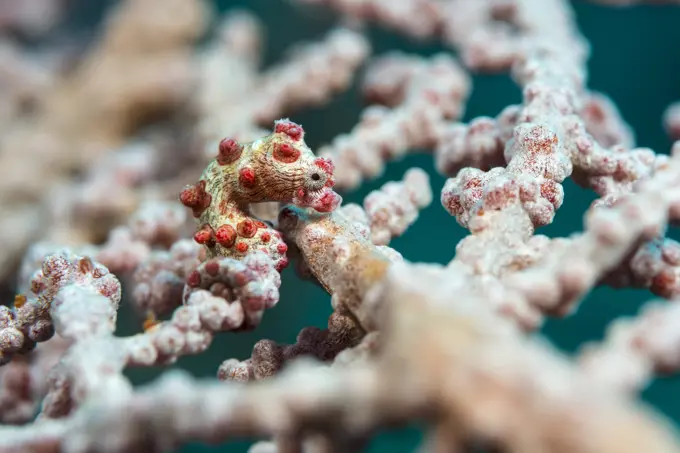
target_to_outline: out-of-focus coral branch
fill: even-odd
[[[258,323],[265,308],[269,308],[278,301],[279,276],[268,257],[260,253],[252,253],[241,262],[226,258],[209,260],[201,264],[189,277],[184,292],[184,306],[175,310],[170,321],[149,325],[145,333],[125,338],[113,338],[117,305],[120,298],[120,284],[106,268],[88,258],[64,254],[47,256],[42,272],[34,277],[32,284],[34,296],[16,300],[13,310],[3,306],[0,339],[4,363],[10,361],[14,353],[25,353],[39,342],[48,340],[55,333],[73,343],[49,376],[49,391],[43,403],[42,417],[65,417],[91,394],[126,393],[129,386],[120,374],[126,365],[148,366],[175,361],[179,355],[203,352],[211,342],[214,333],[253,327]]]
[[[660,5],[663,4],[680,4],[680,1],[676,0],[590,0],[591,2],[611,6],[624,7],[642,4]]]
[[[679,306],[676,300],[646,304],[637,316],[633,318],[615,320],[608,328],[605,340],[600,344],[590,344],[583,348],[579,359],[585,373],[609,387],[633,392],[643,389],[651,380],[656,372],[665,374],[677,371],[680,366],[679,340],[677,333]]]
[[[100,394],[63,421],[46,422],[39,428],[3,428],[4,453],[23,448],[55,447],[69,453],[97,446],[99,451],[112,453],[138,448],[156,451],[192,440],[221,441],[237,435],[275,435],[280,447],[291,442],[299,449],[307,434],[320,435],[331,445],[340,440],[359,439],[378,427],[422,416],[440,432],[458,433],[460,440],[479,435],[512,452],[560,451],[566,444],[573,452],[636,452],[645,448],[660,452],[678,452],[679,442],[657,418],[594,382],[544,344],[520,336],[512,325],[500,320],[474,301],[474,291],[452,305],[440,268],[402,264],[389,269],[376,296],[384,309],[378,321],[385,335],[382,350],[371,365],[360,361],[329,369],[299,364],[273,379],[245,387],[237,383],[215,385],[194,383],[189,377],[172,375],[149,387],[120,398]]]
[[[438,31],[441,21],[441,8],[439,2],[428,0],[405,0],[398,2],[386,0],[294,0],[298,3],[305,5],[330,7],[358,22],[366,22],[378,18],[380,22],[414,37],[423,38],[430,37]]]
[[[360,122],[350,133],[337,136],[330,145],[321,148],[318,153],[333,160],[337,167],[336,175],[339,188],[349,189],[357,187],[365,177],[374,178],[383,173],[386,162],[402,156],[414,149],[427,149],[436,145],[439,130],[447,120],[456,119],[463,113],[463,104],[467,97],[470,89],[469,77],[449,55],[442,54],[426,59],[396,54],[387,55],[373,63],[367,74],[363,89],[368,99],[383,105],[373,105],[364,110]]]
[[[300,331],[294,344],[290,345],[282,345],[269,340],[260,340],[254,347],[250,358],[244,361],[229,359],[223,362],[218,369],[218,377],[222,380],[248,381],[269,378],[280,372],[288,363],[300,357],[311,357],[320,361],[327,362],[333,361],[339,353],[357,345],[364,336],[364,331],[348,313],[343,314],[336,312],[329,317],[327,329],[321,329],[309,327]]]
[[[364,199],[363,207],[356,204],[348,204],[341,207],[340,212],[354,222],[353,226],[359,228],[364,227],[368,229],[368,233],[372,242],[377,245],[387,245],[393,237],[397,237],[404,233],[408,227],[414,223],[420,210],[428,206],[432,200],[432,195],[428,174],[422,170],[415,168],[407,172],[402,181],[385,183],[380,190],[373,191]]]
[[[674,140],[680,140],[680,102],[676,102],[669,106],[664,114],[664,125],[667,132],[670,137]]]
[[[323,42],[299,46],[291,50],[289,59],[263,72],[258,74],[259,27],[252,17],[240,13],[229,16],[222,25],[223,41],[208,49],[201,59],[202,67],[202,82],[200,92],[200,107],[203,118],[199,129],[207,144],[206,154],[212,158],[214,152],[212,147],[226,135],[242,141],[251,141],[263,135],[261,127],[301,107],[323,104],[335,93],[344,89],[348,86],[356,69],[368,56],[371,47],[361,34],[347,29],[337,29],[329,33]],[[224,83],[226,76],[230,81],[229,85]]]
[[[621,198],[617,204],[608,209],[593,209],[586,218],[587,232],[557,247],[535,266],[511,277],[509,283],[514,287],[521,290],[533,303],[545,310],[564,314],[571,312],[575,304],[585,292],[591,288],[598,278],[619,264],[626,256],[629,251],[639,246],[642,242],[652,240],[662,233],[669,218],[677,217],[680,200],[680,154],[675,150],[673,158],[658,170],[654,177],[640,182],[635,192]]]
[[[29,225],[41,223],[44,214],[41,204],[53,183],[67,177],[71,171],[84,169],[108,150],[120,146],[129,135],[152,117],[166,113],[186,101],[194,81],[191,48],[205,27],[206,7],[202,0],[180,1],[172,4],[129,0],[122,3],[112,12],[100,41],[75,69],[53,83],[52,87],[33,107],[34,112],[30,120],[16,119],[0,144],[0,206],[8,212],[25,209],[28,220],[19,229],[11,224],[19,219],[3,219],[0,229],[15,235],[0,259],[0,274],[4,276],[17,254],[40,232]],[[171,14],[165,8],[170,8],[175,12]]]
[[[25,356],[13,358],[12,362],[0,369],[0,422],[7,424],[23,424],[32,421],[41,402],[47,391],[47,383],[45,378],[50,370],[56,365],[63,354],[70,347],[70,342],[58,337],[53,337],[52,339],[42,344],[40,348],[35,349]]]
[[[65,0],[30,0],[17,2],[9,0],[0,2],[0,31],[8,31],[28,35],[34,37],[44,35],[53,29],[58,23],[63,15],[67,1]]]
[[[54,333],[54,311],[62,305],[69,294],[64,288],[77,293],[86,291],[103,296],[109,300],[112,308],[108,312],[108,318],[101,328],[105,328],[108,323],[112,329],[115,324],[117,307],[121,297],[120,282],[103,266],[88,259],[70,254],[49,256],[43,264],[41,272],[34,276],[31,282],[31,292],[29,296],[17,296],[13,309],[0,305],[0,347],[1,363],[7,363],[15,353],[24,353],[32,349],[36,343],[50,339]]]

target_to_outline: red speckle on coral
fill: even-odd
[[[224,247],[229,248],[233,246],[235,242],[237,234],[234,228],[230,225],[225,224],[219,227],[215,232],[215,238],[218,243],[219,244]]]
[[[202,180],[193,186],[189,186],[182,191],[179,198],[184,205],[192,209],[194,217],[198,217],[209,207],[212,200],[212,196],[206,192],[206,180]]]
[[[484,196],[484,205],[490,209],[501,209],[515,200],[518,196],[518,191],[515,186],[516,186],[514,181],[510,181],[499,186],[491,188]]]
[[[205,225],[205,226],[194,234],[194,240],[199,244],[206,244],[212,242],[214,238],[214,233],[212,229],[209,225]]]
[[[215,260],[211,260],[205,264],[205,269],[207,274],[213,277],[217,276],[219,272],[220,268],[219,263]]]
[[[116,280],[115,282],[110,282],[102,287],[100,288],[99,293],[104,296],[110,298],[112,297],[119,292],[120,288],[119,289],[119,284]]]
[[[540,185],[540,190],[541,196],[550,202],[553,206],[558,207],[558,187],[556,182],[552,180],[547,180]]]
[[[196,270],[195,270],[188,276],[187,281],[187,285],[194,288],[200,286],[201,282],[201,277],[200,273]]]
[[[275,123],[275,133],[283,133],[292,139],[296,141],[302,139],[304,132],[303,128],[299,125],[291,121],[287,120],[280,120]]]
[[[482,186],[482,182],[480,178],[470,178],[464,182],[463,188],[464,190],[468,190],[473,188],[477,188]]]
[[[31,290],[34,294],[38,295],[44,291],[46,287],[46,286],[43,281],[36,280],[32,280],[31,283]]]
[[[260,236],[260,240],[264,243],[268,243],[271,239],[271,235],[267,232],[263,232]]]
[[[461,204],[460,196],[456,194],[457,195],[446,193],[442,197],[442,201],[445,207],[449,213],[455,216],[463,215],[464,209]]]
[[[244,167],[239,172],[239,182],[243,187],[248,188],[254,188],[256,181],[256,177],[255,173],[253,169],[248,167]]]
[[[59,283],[64,276],[69,265],[69,264],[63,257],[59,256],[53,256],[48,258],[43,264],[43,272],[46,277],[50,277],[55,283]]]
[[[281,254],[283,254],[287,252],[288,248],[288,246],[284,243],[282,243],[277,245],[277,251]]]
[[[247,244],[243,242],[239,242],[236,246],[236,250],[241,253],[246,253],[248,250],[248,244]]]
[[[553,152],[555,146],[557,145],[558,141],[556,134],[544,127],[534,127],[523,141],[528,151],[533,154],[549,154]]]
[[[254,222],[249,219],[246,219],[238,223],[237,228],[237,232],[239,236],[246,238],[251,238],[255,235],[257,231],[257,227]]]
[[[80,272],[84,274],[89,273],[91,272],[94,266],[92,260],[88,257],[83,257],[85,258],[81,258],[78,262],[78,267]]]
[[[230,164],[238,160],[241,156],[244,147],[233,139],[229,138],[225,138],[220,142],[219,147],[218,155],[216,159],[220,165],[225,165]]]
[[[298,160],[301,154],[300,150],[296,148],[290,144],[286,143],[277,143],[275,147],[273,154],[274,159],[283,163],[292,163]]]

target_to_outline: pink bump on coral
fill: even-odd
[[[279,296],[278,289],[281,282],[280,277],[269,256],[262,252],[252,252],[240,260],[222,257],[212,258],[200,264],[188,278],[188,284],[184,290],[183,300],[187,303],[196,291],[207,290],[214,296],[222,298],[230,303],[237,303],[241,305],[245,315],[243,328],[252,328],[258,325],[264,310],[272,307],[278,302]]]

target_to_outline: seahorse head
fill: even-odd
[[[221,142],[217,162],[224,162],[226,166],[231,162],[236,164],[235,170],[238,176],[237,197],[249,202],[272,201],[291,202],[300,207],[309,207],[319,212],[331,212],[341,203],[342,197],[333,190],[335,182],[333,177],[334,165],[329,159],[316,157],[304,141],[304,131],[301,126],[288,120],[280,120],[275,123],[274,133],[246,145],[241,145],[227,138]]]

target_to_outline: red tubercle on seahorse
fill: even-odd
[[[300,150],[288,143],[277,143],[275,147],[273,154],[274,159],[280,162],[285,163],[292,163],[298,160],[301,154]]]
[[[304,129],[299,125],[289,120],[280,120],[275,122],[275,133],[282,133],[288,136],[293,140],[298,141],[302,139],[304,135]]]
[[[209,244],[213,242],[215,238],[213,229],[209,225],[205,225],[194,234],[194,240],[199,244]]]
[[[231,138],[225,138],[220,142],[219,146],[218,155],[216,161],[221,165],[227,165],[235,162],[241,157],[244,147],[233,139]]]
[[[226,224],[221,226],[215,231],[215,236],[217,243],[224,247],[229,248],[233,246],[236,240],[237,236],[236,230],[230,225]]]
[[[196,184],[185,188],[180,195],[180,201],[186,206],[192,209],[194,217],[199,217],[210,205],[212,200],[212,196],[206,192],[206,186],[207,184],[205,180],[201,180]]]
[[[251,189],[255,187],[256,183],[256,177],[255,173],[253,169],[249,167],[243,167],[239,172],[239,181],[240,185],[247,189]]]
[[[249,219],[246,219],[238,223],[236,230],[239,236],[246,238],[251,238],[255,235],[257,231],[257,227],[253,221]]]

